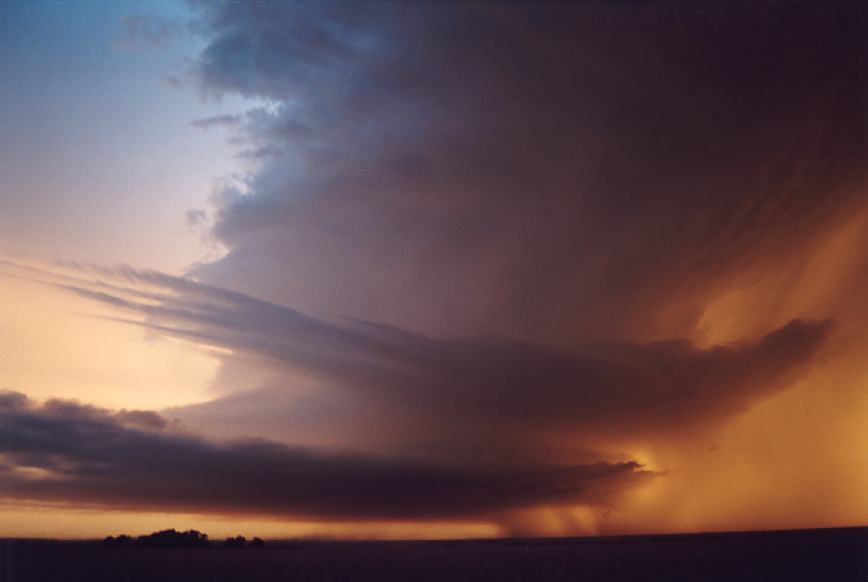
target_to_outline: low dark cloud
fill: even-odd
[[[583,503],[606,504],[622,489],[635,485],[650,475],[633,462],[571,466],[530,466],[520,470],[491,470],[414,464],[362,456],[328,455],[263,441],[216,444],[166,428],[150,413],[115,413],[66,401],[50,401],[39,407],[20,393],[0,393],[0,451],[5,495],[11,498],[130,508],[328,518],[403,519],[465,518],[487,516],[506,510],[540,504]],[[149,419],[142,427],[143,415]]]

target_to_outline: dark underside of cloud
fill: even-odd
[[[330,519],[423,519],[488,517],[506,510],[542,504],[584,503],[605,504],[623,490],[649,476],[635,463],[529,467],[521,471],[498,471],[405,463],[363,456],[326,456],[265,441],[217,444],[169,430],[154,413],[132,412],[115,413],[70,402],[50,401],[38,407],[19,392],[0,393],[0,469],[6,498],[141,509],[280,516],[303,516]]]

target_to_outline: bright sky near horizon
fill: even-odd
[[[0,14],[0,536],[83,537],[191,527],[216,535],[384,538],[666,532],[859,525],[868,524],[868,341],[868,69],[868,10],[860,5],[555,3],[137,2],[4,2]]]

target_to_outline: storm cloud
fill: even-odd
[[[213,235],[228,248],[227,257],[194,270],[208,281],[299,308],[362,318],[438,334],[463,335],[497,334],[568,348],[578,341],[664,339],[686,335],[699,320],[710,297],[744,273],[804,252],[819,236],[864,207],[866,85],[864,11],[856,6],[680,4],[468,3],[453,5],[426,3],[321,4],[312,9],[291,4],[219,4],[204,6],[201,25],[209,41],[195,70],[203,91],[261,98],[274,103],[255,123],[256,148],[278,153],[221,198]]]
[[[824,400],[856,401],[853,374],[799,384],[843,352],[841,370],[855,369],[865,344],[866,308],[855,299],[866,279],[868,206],[868,12],[862,4],[752,3],[240,2],[193,2],[196,21],[185,26],[203,47],[184,75],[206,99],[247,99],[248,110],[190,121],[196,128],[226,131],[246,171],[222,177],[208,207],[187,214],[222,252],[177,276],[150,270],[69,262],[44,268],[0,261],[0,271],[63,290],[109,309],[111,319],[199,346],[221,360],[210,401],[153,412],[113,412],[68,402],[37,404],[11,392],[0,399],[3,470],[18,497],[146,508],[358,519],[488,518],[539,506],[616,505],[657,473],[640,465],[640,452],[665,449],[678,463],[709,467],[703,435],[729,427],[764,403],[801,386],[799,413]],[[730,477],[747,465],[734,452],[713,473]],[[714,477],[685,488],[704,509]],[[149,25],[142,32],[158,43],[169,33]],[[746,436],[739,445],[747,458],[757,450]]]
[[[327,518],[408,519],[480,517],[533,504],[579,502],[605,505],[619,490],[648,477],[635,462],[552,467],[529,467],[522,471],[494,471],[415,465],[371,457],[326,455],[264,441],[215,444],[168,428],[154,413],[136,411],[116,413],[67,401],[49,401],[39,406],[18,392],[0,392],[0,466],[6,498],[131,508]]]

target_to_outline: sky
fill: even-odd
[[[414,538],[587,535],[844,526],[868,524],[868,300],[868,10],[859,3],[558,3],[29,2],[11,0],[0,9],[0,536],[83,538],[190,527],[218,536]]]

